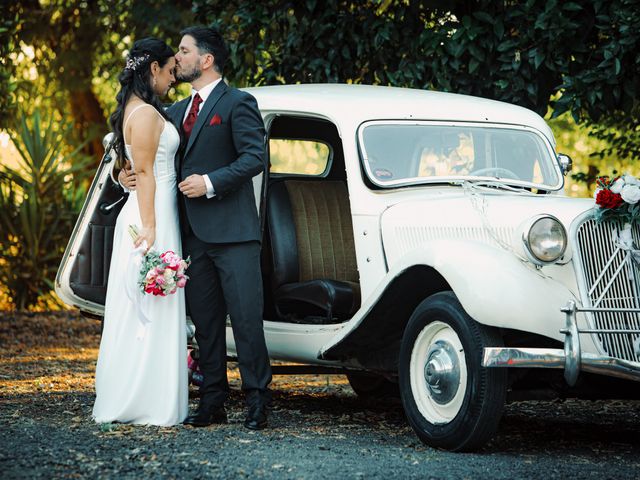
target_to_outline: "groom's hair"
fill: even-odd
[[[191,26],[181,31],[181,35],[188,35],[194,38],[197,47],[200,53],[208,53],[214,56],[214,68],[218,73],[222,74],[224,67],[229,55],[229,52],[224,39],[218,30],[212,27]]]

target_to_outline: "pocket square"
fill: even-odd
[[[221,124],[222,120],[220,116],[216,113],[211,119],[209,124],[210,126],[217,125]]]

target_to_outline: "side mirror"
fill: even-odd
[[[106,149],[111,142],[113,138],[114,134],[113,132],[109,132],[104,136],[102,141],[103,147],[104,148]]]
[[[573,162],[571,158],[568,155],[559,153],[557,156],[558,161],[560,165],[562,171],[565,176],[572,170]]]
[[[103,137],[102,144],[105,149],[105,153],[104,153],[101,161],[104,163],[108,163],[116,158],[113,151],[114,139],[114,132],[109,132]]]

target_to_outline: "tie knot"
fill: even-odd
[[[197,109],[202,102],[202,99],[199,94],[199,93],[196,92],[193,99],[193,103],[195,106]]]

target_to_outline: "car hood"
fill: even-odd
[[[483,189],[475,188],[453,192],[449,191],[430,192],[428,199],[409,199],[391,206],[383,213],[381,220],[381,228],[387,262],[390,267],[400,258],[410,251],[422,247],[435,240],[462,240],[500,245],[508,244],[520,249],[523,228],[537,215],[552,215],[562,222],[568,232],[573,221],[579,216],[594,207],[594,200],[562,197],[554,195],[521,194],[500,192],[486,194]]]

